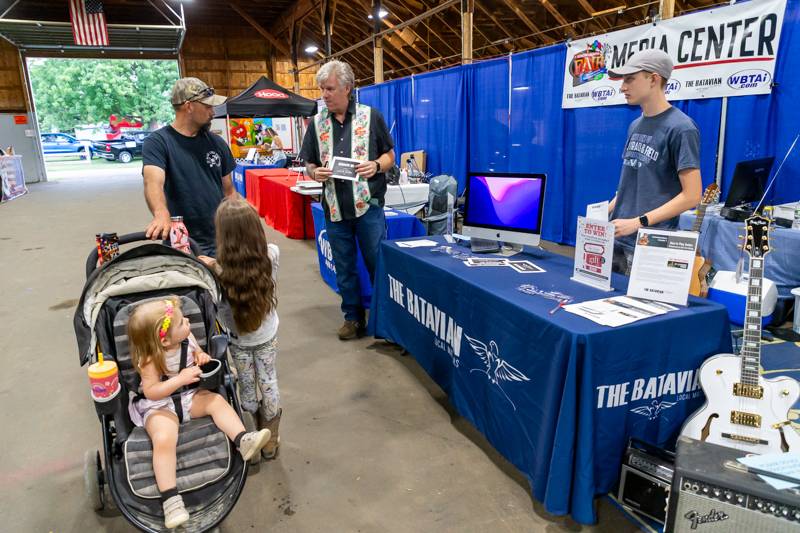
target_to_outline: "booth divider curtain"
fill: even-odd
[[[467,172],[546,173],[547,179],[542,237],[555,242],[575,244],[576,217],[585,213],[586,204],[613,198],[618,183],[629,124],[641,114],[637,106],[613,106],[563,110],[561,106],[566,48],[561,44],[482,62],[414,76],[359,90],[360,101],[381,109],[396,141],[398,159],[401,152],[420,149],[427,152],[427,169],[434,174],[453,174],[459,182],[459,193],[463,192]],[[776,156],[775,170],[800,129],[800,87],[792,76],[800,70],[800,39],[800,0],[788,0],[775,76],[776,85],[771,95],[729,97],[722,183],[723,197],[727,193],[736,162],[771,155]],[[695,121],[701,133],[701,171],[704,187],[715,180],[722,105],[722,98],[671,102]],[[800,146],[790,157],[769,198],[771,204],[795,201],[800,197]]]

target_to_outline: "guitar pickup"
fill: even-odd
[[[761,424],[762,417],[760,415],[756,414],[739,411],[732,411],[730,418],[731,423],[755,428],[760,428]]]
[[[757,399],[763,399],[763,387],[756,385],[748,385],[740,383],[733,383],[733,392],[735,396]]]

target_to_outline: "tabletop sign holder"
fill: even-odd
[[[613,224],[607,221],[591,219],[579,216],[577,220],[576,245],[572,280],[607,292],[612,291],[611,280],[615,228]]]

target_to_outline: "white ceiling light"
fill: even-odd
[[[311,54],[312,54],[318,51],[320,49],[316,46],[314,45],[310,45],[305,48],[305,52]]]
[[[381,9],[379,12],[379,16],[381,19],[385,18],[388,14],[388,13],[385,9]],[[368,15],[368,19],[372,20],[373,19],[373,15],[371,13]]]

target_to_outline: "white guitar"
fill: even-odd
[[[757,454],[786,451],[800,451],[800,437],[788,420],[788,412],[800,395],[800,383],[786,376],[765,380],[760,374],[761,324],[761,297],[764,257],[771,250],[768,239],[769,219],[756,214],[745,221],[746,237],[744,248],[749,257],[750,270],[743,341],[741,355],[721,354],[708,359],[700,368],[700,384],[707,398],[706,404],[689,418],[681,430],[680,435]]]

